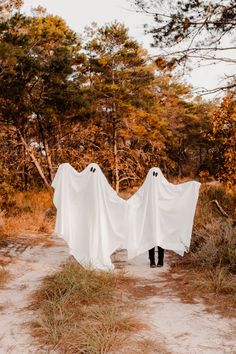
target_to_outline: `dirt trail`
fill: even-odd
[[[221,354],[225,353],[236,354],[236,338],[235,334],[236,324],[236,320],[221,318],[219,315],[206,312],[203,304],[199,302],[195,304],[182,303],[179,298],[171,295],[171,291],[168,287],[167,281],[163,281],[163,272],[168,271],[168,255],[166,258],[166,265],[162,268],[156,268],[152,269],[148,268],[147,255],[144,254],[130,261],[125,267],[128,273],[140,279],[140,286],[144,286],[153,292],[153,287],[158,289],[154,295],[139,301],[143,306],[140,316],[151,325],[151,337],[164,344],[168,353],[179,354]]]
[[[68,249],[61,240],[57,239],[51,247],[36,246],[26,248],[21,254],[12,249],[12,261],[7,267],[12,278],[0,291],[0,354],[4,354],[8,353],[13,354],[46,353],[47,351],[40,350],[35,347],[32,342],[32,338],[29,333],[28,322],[33,319],[33,312],[27,308],[31,301],[31,294],[39,287],[41,279],[47,275],[59,269],[60,265],[68,258]]]
[[[167,284],[160,275],[168,270],[168,264],[161,268],[149,269],[146,254],[136,258],[130,262],[126,262],[125,267],[128,273],[135,277],[140,278],[139,291],[143,288],[150,289],[150,296],[142,297],[137,301],[141,306],[139,316],[150,325],[150,331],[143,334],[163,345],[168,350],[159,353],[188,354],[202,353],[207,354],[222,353],[236,353],[236,345],[232,331],[236,325],[236,321],[231,319],[223,319],[216,315],[205,312],[203,304],[182,304],[178,298],[171,295]],[[21,253],[14,255],[13,260],[7,267],[13,277],[0,292],[0,354],[7,354],[52,353],[34,346],[33,341],[30,335],[27,323],[33,319],[33,313],[28,307],[32,293],[39,287],[40,282],[43,277],[59,269],[60,265],[68,258],[69,252],[63,241],[56,239],[51,247],[36,246],[27,248]],[[124,254],[120,253],[119,257],[124,258]]]

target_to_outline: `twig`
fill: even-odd
[[[222,208],[217,200],[212,200],[211,202],[215,204],[217,207],[220,213],[225,217],[229,218],[229,216],[226,211]]]

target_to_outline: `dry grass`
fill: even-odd
[[[159,342],[158,338],[153,337],[151,338],[148,336],[151,335],[147,333],[148,337],[145,336],[145,334],[140,336],[141,335],[137,334],[133,338],[129,339],[128,343],[122,346],[116,354],[130,354],[128,353],[137,354],[171,354],[171,352],[166,350],[166,348],[161,344]]]
[[[225,185],[220,184],[214,185],[202,184],[201,188],[195,220],[195,225],[203,225],[209,223],[218,218],[222,216],[217,209],[212,203],[213,200],[217,200],[219,203],[232,219],[236,219],[236,189],[227,189]]]
[[[203,298],[209,309],[214,309],[226,316],[236,316],[236,229],[234,225],[235,216],[236,196],[235,192],[226,190],[220,185],[217,186],[203,186],[200,196],[196,214],[190,253],[183,257],[173,257],[173,263],[168,277],[173,291],[181,297],[182,301],[194,302],[197,297]],[[216,199],[228,214],[229,218],[222,216],[211,201]]]
[[[1,231],[7,235],[13,235],[18,234],[24,232],[48,232],[52,231],[52,226],[53,216],[51,212],[53,206],[52,203],[52,198],[49,192],[45,191],[34,191],[30,192],[17,192],[12,195],[8,196],[7,201],[2,202],[1,209],[4,210],[3,223]]]
[[[47,234],[52,232],[55,218],[55,211],[52,204],[52,197],[48,191],[32,191],[30,192],[17,192],[6,194],[4,198],[0,199],[0,208],[1,212],[0,221],[0,248],[7,247],[7,244],[12,243],[16,243],[24,245],[33,245],[39,243],[43,243],[47,244],[49,240]]]
[[[163,346],[159,344],[157,339],[144,338],[144,339],[139,340],[137,344],[137,349],[136,354],[158,354],[156,353],[165,354],[171,354],[170,352],[166,350]]]
[[[168,283],[171,293],[179,297],[183,303],[198,303],[200,299],[205,303],[206,309],[210,312],[214,311],[225,317],[236,317],[236,282],[235,275],[228,272],[225,268],[219,267],[211,270],[207,268],[204,272],[203,269],[197,269],[191,268],[187,269],[183,267],[183,264],[174,262],[168,274],[163,275]]]
[[[133,315],[133,306],[128,300],[122,289],[123,289],[125,280],[123,275],[118,275],[112,272],[102,272],[91,269],[85,269],[72,259],[64,266],[63,270],[45,279],[43,286],[35,295],[33,308],[37,309],[38,319],[32,323],[32,333],[39,339],[40,343],[61,353],[88,353],[92,354],[114,352],[124,345],[132,332],[138,331],[144,327]]]
[[[207,187],[201,192],[197,213],[191,248],[190,257],[188,258],[189,266],[193,265],[195,267],[212,270],[212,268],[219,267],[223,267],[227,271],[231,273],[236,273],[236,229],[234,223],[236,216],[236,192],[229,192],[221,187],[213,188]],[[226,218],[222,216],[212,202],[213,199],[217,199],[223,208],[227,211],[229,218]]]
[[[10,276],[10,275],[9,271],[4,268],[5,267],[0,266],[0,288],[9,280]]]

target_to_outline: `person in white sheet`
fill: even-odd
[[[87,166],[80,174],[69,163],[65,163],[59,166],[59,167],[52,184],[55,190],[54,197],[54,204],[57,209],[57,215],[55,229],[55,233],[63,238],[68,244],[71,253],[80,264],[87,267],[91,266],[95,268],[107,270],[114,268],[110,258],[111,254],[125,243],[124,239],[126,234],[126,201],[120,198],[115,191],[110,185],[98,165],[94,163]]]
[[[188,251],[190,244],[194,217],[199,191],[200,183],[196,181],[191,181],[178,184],[173,184],[167,181],[159,168],[155,167],[150,169],[144,182],[137,192],[131,198],[127,200],[129,207],[129,224],[127,242],[128,255],[129,259],[133,258],[146,251],[158,246],[166,250],[171,250],[182,256]]]

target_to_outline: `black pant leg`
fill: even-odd
[[[153,265],[155,264],[155,247],[149,250],[149,254],[150,264]]]
[[[164,249],[158,246],[158,263],[159,265],[163,265],[164,261]]]

